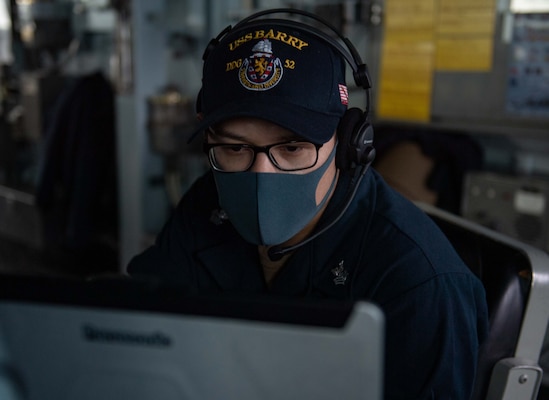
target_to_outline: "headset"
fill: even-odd
[[[336,164],[339,169],[351,174],[352,178],[346,200],[339,213],[317,232],[295,245],[287,247],[279,246],[272,246],[267,253],[272,261],[280,259],[286,254],[304,245],[324,233],[340,220],[352,202],[361,181],[375,157],[375,149],[373,145],[374,131],[370,121],[371,89],[371,82],[367,66],[361,59],[359,54],[348,38],[344,37],[332,24],[316,15],[302,10],[287,8],[279,8],[257,12],[240,21],[234,27],[228,26],[209,42],[202,57],[204,63],[210,54],[227,34],[243,29],[248,29],[267,22],[290,28],[295,28],[308,33],[328,44],[343,57],[352,70],[355,84],[366,91],[366,107],[364,111],[358,108],[351,108],[346,111],[341,120],[337,129],[338,141],[336,152]],[[269,16],[273,14],[285,14],[303,16],[317,22],[335,34],[336,38],[313,26],[299,21],[280,19],[259,19],[263,16]],[[197,98],[197,112],[201,111],[201,90]]]
[[[366,91],[366,107],[364,111],[357,108],[350,108],[343,116],[337,130],[338,136],[338,147],[336,153],[336,162],[339,169],[345,171],[355,170],[359,166],[368,168],[375,158],[375,148],[373,147],[374,131],[370,121],[371,83],[367,65],[363,63],[358,52],[349,39],[343,36],[339,30],[327,21],[320,17],[307,11],[289,8],[278,8],[257,12],[243,19],[234,26],[228,26],[209,42],[202,56],[204,63],[225,36],[239,30],[252,28],[257,25],[263,25],[266,21],[262,17],[278,14],[286,14],[303,16],[319,23],[336,35],[337,39],[323,31],[311,25],[299,21],[280,19],[269,19],[268,22],[273,22],[279,25],[304,31],[316,37],[329,45],[346,60],[347,64],[351,67],[355,84]],[[197,113],[201,111],[201,90],[197,97],[196,107]]]

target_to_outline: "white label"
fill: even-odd
[[[549,11],[549,3],[545,0],[511,0],[511,5],[510,7],[511,11],[519,13],[544,12]]]
[[[539,216],[543,215],[545,208],[545,198],[543,194],[524,191],[516,191],[514,198],[514,205],[517,211],[522,213],[534,215]]]

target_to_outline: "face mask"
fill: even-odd
[[[234,227],[246,241],[259,245],[274,245],[283,243],[291,238],[305,227],[325,204],[329,195],[332,191],[336,180],[335,176],[327,193],[317,206],[315,194],[319,181],[331,163],[335,155],[335,146],[327,161],[318,169],[306,174],[273,173],[239,172],[228,173],[213,171],[218,191],[220,205],[227,214]]]

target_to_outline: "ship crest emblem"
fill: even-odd
[[[276,86],[281,80],[283,74],[282,61],[273,55],[271,42],[267,39],[263,39],[252,48],[253,54],[244,60],[239,71],[239,78],[242,85],[249,90],[260,91],[268,90]]]

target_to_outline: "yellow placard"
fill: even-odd
[[[434,57],[434,34],[435,0],[386,0],[386,15],[379,87],[377,114],[383,118],[391,118],[421,121],[428,121],[430,113],[430,98]]]
[[[495,0],[438,0],[439,4],[436,22],[436,59],[435,66],[436,70],[453,71],[488,71],[492,68],[493,44],[493,38],[495,26]]]
[[[483,72],[492,69],[494,28],[495,24],[496,0],[385,0],[385,11],[384,36],[381,57],[377,112],[380,118],[392,118],[427,122],[430,118],[432,83],[435,71]]]
[[[436,42],[436,56],[435,67],[437,70],[452,71],[477,71],[489,71],[492,67],[492,55],[493,43],[491,39],[487,38],[473,38],[469,39],[453,38],[439,38]]]

